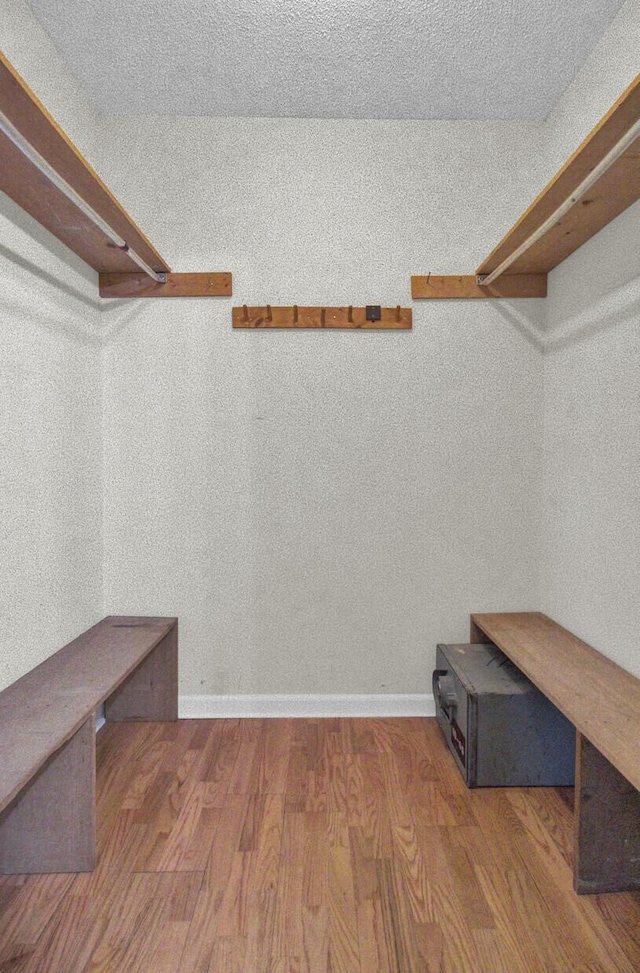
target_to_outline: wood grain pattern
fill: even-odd
[[[176,273],[169,272],[165,283],[158,283],[144,273],[114,273],[100,272],[99,277],[99,295],[103,298],[158,298],[232,296],[232,274],[227,272]]]
[[[14,874],[56,872],[79,872],[91,870],[95,862],[95,721],[89,717],[83,725],[52,757],[5,811],[0,824],[0,874]]]
[[[471,639],[478,637],[478,630],[497,645],[567,717],[580,733],[586,737],[636,789],[640,789],[640,762],[638,758],[638,742],[640,738],[640,681],[609,659],[543,614],[532,612],[477,614],[471,616]]]
[[[560,223],[510,266],[509,274],[540,274],[549,272],[618,215],[640,198],[640,143],[637,139],[610,169],[597,181],[589,192],[563,218]],[[516,223],[477,269],[478,274],[489,274],[553,214],[640,117],[640,76],[639,74]]]
[[[476,275],[489,275],[552,216],[640,118],[640,75],[638,75],[607,113],[477,269],[475,275],[443,276],[412,276],[411,281],[413,299],[460,299],[546,297],[548,273],[599,231],[640,198],[640,139],[636,139],[568,212],[487,288],[477,284]]]
[[[0,51],[0,109],[31,144],[46,160],[110,226],[156,271],[169,271],[169,267],[121,205],[6,58]],[[48,230],[97,271],[127,272],[139,269],[135,263],[104,236],[98,228],[30,163],[5,135],[0,134],[0,188]]]
[[[308,329],[389,330],[407,330],[412,328],[412,310],[408,308],[381,308],[381,319],[377,321],[366,321],[366,307],[305,307],[301,306],[279,307],[264,306],[258,307],[244,305],[232,308],[232,328],[237,329]]]
[[[577,897],[571,889],[573,851],[566,789],[466,790],[434,719],[399,720],[226,720],[109,724],[98,734],[98,860],[94,873],[72,876],[0,876],[0,969],[29,973],[96,970],[105,973],[405,973],[567,973],[574,970],[633,973],[640,967],[640,892]],[[318,792],[331,796],[330,809],[306,810],[311,778],[321,782]],[[390,840],[376,844],[369,828],[373,806]],[[345,786],[330,783],[336,765],[343,765]],[[159,840],[164,855],[153,854]]]
[[[176,624],[178,619],[109,616],[73,641],[0,693],[0,724],[2,735],[3,769],[0,791],[0,810],[6,807],[56,750],[67,742],[95,711],[153,650]]]
[[[640,681],[541,613],[472,614],[470,628],[471,641],[491,639],[569,719],[577,729],[574,834],[574,887],[580,894],[640,889],[640,765],[637,759],[637,749],[640,738]]]
[[[640,794],[582,734],[578,734],[576,745],[576,828],[574,854],[574,887],[581,892],[601,892],[625,890],[640,890]]]
[[[178,625],[177,620],[167,633],[108,698],[105,705],[105,716],[108,721],[125,721],[129,720],[154,721],[174,721],[178,719]]]
[[[177,619],[109,616],[0,693],[0,736],[3,758],[3,774],[0,783],[0,872],[15,873],[85,871],[94,867],[96,834],[95,801],[95,713],[101,702],[106,702],[107,719],[129,720],[136,719],[177,720]],[[108,704],[115,691],[113,707]]]
[[[456,299],[523,298],[543,298],[547,296],[547,275],[543,273],[535,274],[504,274],[488,287],[481,286],[477,282],[476,275],[455,275],[451,276],[429,275],[416,275],[411,277],[411,291],[413,299]]]

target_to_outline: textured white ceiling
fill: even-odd
[[[544,119],[622,4],[620,0],[235,0],[30,0],[32,9],[99,108],[108,112],[242,116],[433,119]]]

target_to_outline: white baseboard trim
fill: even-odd
[[[179,717],[184,719],[191,718],[232,718],[321,717],[394,717],[435,716],[434,700],[432,694],[406,694],[366,695],[362,694],[328,695],[252,695],[179,696]]]

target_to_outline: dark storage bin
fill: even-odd
[[[565,717],[495,645],[489,644],[437,645],[436,668],[433,674],[433,688],[437,718],[452,753],[468,787],[497,786],[547,786],[570,785],[574,784],[575,728]]]

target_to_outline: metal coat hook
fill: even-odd
[[[272,310],[270,305],[266,305],[266,320],[270,322],[272,321]]]
[[[243,305],[243,319],[245,322],[249,322],[249,316],[248,309],[247,304]]]
[[[347,317],[348,323],[353,323],[353,307],[349,305],[348,310],[348,315]]]
[[[294,304],[293,309],[293,322],[295,325],[298,321],[298,306]]]

